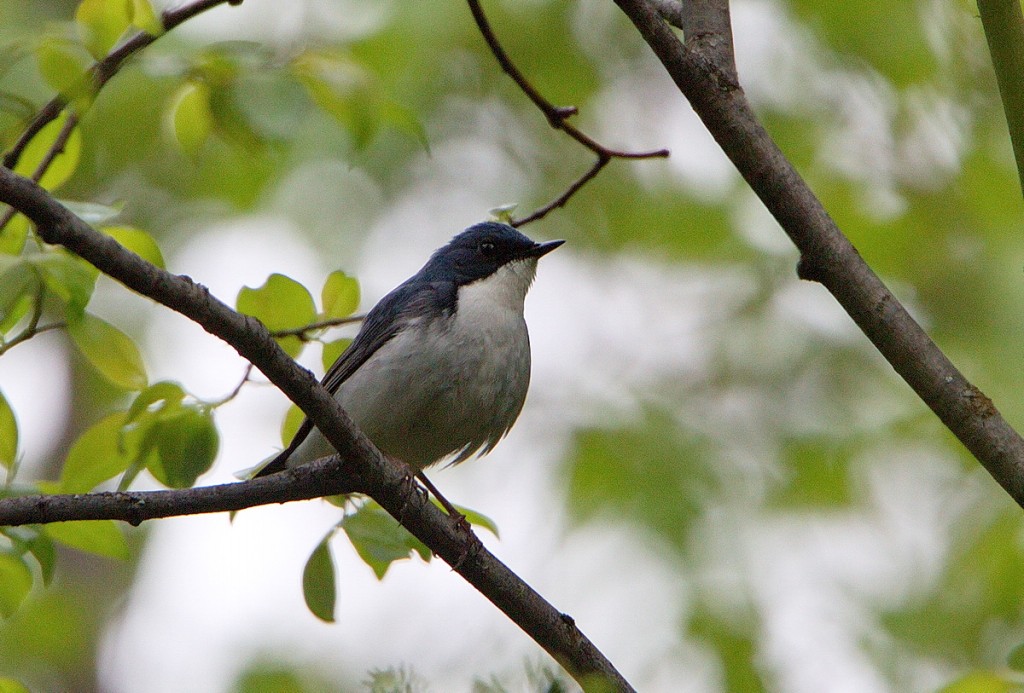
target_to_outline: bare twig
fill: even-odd
[[[720,45],[732,46],[727,0],[709,0],[685,5],[700,6],[706,39],[682,42],[646,0],[616,0],[729,158],[801,252],[798,274],[805,279],[820,282],[826,287],[897,372],[995,478],[1018,504],[1024,506],[1024,440],[1005,420],[990,400],[960,373],[865,262],[824,209],[822,205],[761,125],[734,78],[735,72]],[[698,37],[700,32],[690,32],[684,12],[684,35]]]
[[[361,322],[365,317],[365,315],[354,315],[344,317],[325,320],[312,323],[296,328],[271,331],[270,333],[272,337],[277,338],[291,336],[295,336],[307,341],[309,332],[339,326]]]
[[[77,114],[70,112],[58,135],[44,157],[37,166],[30,178],[35,182],[39,182],[58,155],[62,153],[79,120]],[[0,232],[4,229],[17,213],[13,207],[9,207],[0,218]]]
[[[230,485],[229,498],[217,501],[225,486],[204,497],[204,512],[237,509],[265,502],[282,502],[309,493],[308,497],[335,493],[334,482],[372,497],[411,532],[513,620],[580,682],[618,691],[634,690],[603,654],[581,632],[570,617],[562,614],[484,548],[468,552],[477,543],[454,521],[419,494],[411,492],[408,469],[382,455],[358,429],[336,401],[308,371],[298,366],[276,343],[257,319],[236,313],[189,278],[168,273],[123,248],[111,238],[95,231],[33,182],[0,167],[0,200],[17,208],[34,222],[43,241],[67,248],[126,286],[184,315],[229,344],[303,410],[339,454],[317,470],[298,468],[260,479]],[[24,524],[59,520],[113,518],[139,522],[146,518],[139,509],[168,496],[139,496],[111,494],[86,494],[50,500],[45,496],[0,499],[0,523]],[[269,488],[282,493],[298,478],[317,485],[289,497],[260,495]],[[174,514],[169,509],[153,517]],[[280,486],[270,483],[280,477]]]
[[[579,111],[575,106],[556,106],[542,96],[518,69],[499,42],[478,0],[467,0],[472,14],[483,37],[502,69],[546,117],[552,128],[560,130],[596,155],[598,160],[586,173],[581,176],[553,201],[523,218],[510,220],[512,226],[521,226],[544,217],[553,210],[562,206],[588,182],[592,179],[614,158],[632,159],[663,158],[670,155],[667,149],[644,152],[628,152],[605,147],[566,121]]]

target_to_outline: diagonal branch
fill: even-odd
[[[662,158],[669,156],[667,148],[646,152],[630,152],[607,148],[566,121],[579,111],[575,106],[556,106],[542,96],[514,64],[498,40],[478,0],[467,0],[472,14],[483,37],[503,70],[546,117],[552,128],[561,130],[574,140],[595,154],[597,159],[594,165],[574,182],[556,199],[525,217],[508,222],[513,226],[518,227],[542,218],[555,209],[564,206],[572,196],[599,173],[614,158],[631,159]]]
[[[866,263],[829,216],[822,205],[758,121],[740,86],[729,77],[734,74],[730,64],[721,64],[719,54],[706,48],[711,42],[688,40],[685,46],[646,0],[616,0],[730,159],[800,251],[799,277],[822,283],[898,373],[1020,506],[1024,506],[1024,440],[1003,418],[991,401],[961,374]],[[727,0],[705,0],[697,4],[713,8],[719,20],[729,17]],[[716,28],[719,41],[732,41],[727,21]]]
[[[566,614],[559,612],[453,520],[413,489],[408,468],[384,457],[357,428],[335,400],[308,370],[301,368],[273,340],[265,327],[253,318],[236,313],[188,277],[173,275],[123,248],[116,241],[93,230],[32,181],[0,167],[0,201],[12,205],[34,222],[43,241],[64,246],[129,288],[184,315],[224,341],[263,372],[269,380],[298,405],[340,454],[325,464],[323,487],[307,477],[306,471],[291,470],[267,478],[218,487],[211,491],[195,491],[202,509],[194,512],[213,512],[334,492],[332,478],[370,496],[518,625],[581,682],[600,680],[609,690],[632,691],[630,685]],[[142,521],[147,505],[173,501],[166,495],[85,494],[49,501],[43,496],[0,499],[0,522],[32,523],[65,519],[105,518]],[[285,489],[295,479],[305,479],[306,485],[292,491],[288,498]],[[274,478],[284,479],[280,486],[269,481]],[[281,496],[260,495],[273,491]],[[248,504],[242,498],[252,492]]]

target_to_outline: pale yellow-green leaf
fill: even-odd
[[[85,312],[80,319],[69,322],[67,329],[72,341],[87,360],[103,377],[113,384],[128,390],[140,390],[147,385],[146,371],[142,358],[134,341],[122,332],[102,319]]]
[[[10,469],[16,457],[18,446],[18,431],[16,419],[8,401],[0,390],[0,466]]]
[[[163,23],[154,10],[149,0],[131,0],[131,19],[132,25],[153,36],[160,36],[164,31]]]
[[[64,111],[59,117],[45,126],[30,140],[14,170],[18,174],[28,177],[34,176],[39,166],[49,155],[69,116],[68,111]],[[81,135],[76,124],[62,149],[53,158],[39,182],[42,187],[51,191],[58,188],[71,177],[79,163],[81,148]]]
[[[322,304],[322,318],[329,319],[348,317],[358,309],[360,298],[360,290],[358,280],[338,270],[330,273],[325,281],[321,292]]]
[[[211,94],[210,87],[203,82],[189,81],[180,88],[172,98],[168,122],[175,141],[180,149],[186,154],[194,157],[198,155],[213,129],[214,119],[210,103]]]
[[[0,617],[10,617],[18,608],[31,589],[32,583],[32,573],[24,561],[20,556],[3,553],[0,553]]]
[[[116,523],[111,520],[90,520],[86,521],[58,522],[45,525],[43,531],[55,541],[71,548],[97,555],[124,560],[128,558],[129,552],[127,541]]]
[[[131,23],[131,4],[123,0],[82,0],[75,14],[76,26],[80,38],[95,59],[99,60],[106,56],[117,43]]]
[[[98,229],[115,239],[124,247],[160,268],[165,268],[163,255],[155,240],[146,232],[138,228],[127,226],[109,226]]]

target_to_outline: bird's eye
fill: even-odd
[[[490,257],[494,255],[496,250],[496,247],[494,243],[489,241],[485,241],[480,243],[479,248],[480,252],[486,257]]]

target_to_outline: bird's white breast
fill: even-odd
[[[421,318],[386,343],[340,386],[336,396],[352,418],[383,452],[419,469],[454,454],[458,462],[478,451],[487,452],[500,440],[516,420],[524,403],[530,376],[530,344],[523,313],[524,299],[535,274],[536,259],[507,264],[490,276],[459,288],[455,314],[429,320]],[[301,463],[331,451],[317,431],[298,450],[292,463]]]

